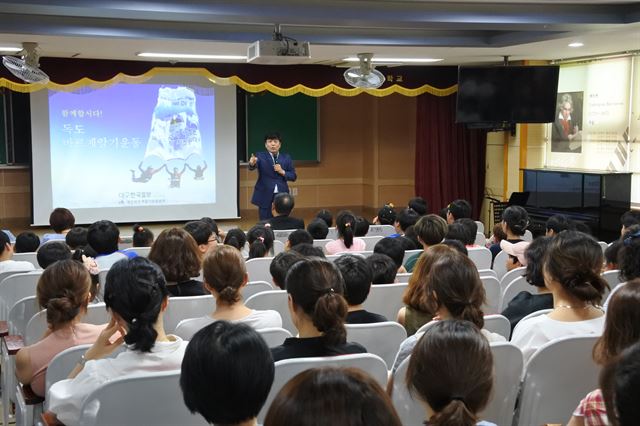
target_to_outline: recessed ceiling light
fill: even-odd
[[[580,42],[573,42],[567,45],[570,47],[575,48],[584,46],[584,44]]]
[[[0,51],[3,52],[19,52],[23,50],[23,48],[21,47],[14,47],[0,46]]]
[[[247,59],[246,55],[220,55],[198,54],[170,53],[140,52],[142,53],[137,53],[137,56],[142,57],[158,58],[179,59],[203,59],[226,60],[245,60]]]
[[[442,61],[444,59],[432,58],[400,58],[378,57],[373,57],[371,62],[386,63],[430,63]],[[358,62],[360,58],[356,57],[349,57],[344,59],[345,61],[350,62]]]

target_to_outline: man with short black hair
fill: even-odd
[[[320,218],[316,218],[309,223],[307,227],[307,231],[312,235],[313,239],[326,239],[328,234],[329,228],[324,220]]]
[[[428,210],[428,206],[427,202],[424,198],[420,197],[415,197],[408,201],[408,207],[412,209],[416,212],[421,216],[423,216],[427,214]]]
[[[545,236],[553,237],[565,230],[570,229],[574,227],[570,220],[568,216],[561,214],[557,214],[552,216],[547,220],[546,225],[546,232]]]
[[[278,253],[273,259],[270,265],[270,273],[272,277],[272,281],[275,286],[285,291],[285,283],[286,275],[290,268],[296,263],[306,258],[301,254],[294,250],[289,250],[289,251]]]
[[[345,284],[345,289],[344,296],[348,304],[348,311],[346,323],[356,324],[384,322],[388,319],[379,314],[369,312],[364,309],[363,304],[368,296],[371,288],[372,278],[372,271],[365,259],[359,256],[346,254],[337,258],[334,263],[340,271]]]
[[[405,251],[404,247],[402,242],[397,238],[386,237],[377,242],[373,249],[374,253],[382,254],[386,255],[392,259],[396,266],[397,272],[402,273],[406,273],[406,271],[402,265],[404,257]],[[395,274],[394,277],[395,280]]]
[[[9,236],[4,232],[0,230],[0,273],[9,272],[26,272],[34,270],[36,268],[30,262],[24,261],[18,261],[12,260],[13,252],[14,254],[12,243],[11,245]]]
[[[366,261],[372,271],[372,284],[387,284],[394,283],[396,278],[397,270],[396,262],[387,255],[378,253],[374,253],[366,258]]]
[[[414,225],[420,217],[417,212],[410,208],[405,208],[398,213],[395,220],[394,225],[396,230],[396,234],[389,235],[392,237],[396,237],[404,235],[406,231],[409,227]]]
[[[72,255],[71,251],[67,244],[63,241],[50,241],[40,247],[36,254],[37,262],[42,269],[46,269],[50,265],[57,261],[71,259]]]
[[[270,225],[272,230],[304,229],[304,220],[292,217],[291,218],[290,214],[294,207],[295,203],[293,197],[287,193],[279,193],[274,196],[272,207],[272,211],[273,217],[264,222]]]
[[[631,226],[640,224],[640,210],[629,210],[622,215],[620,220],[621,222],[621,237],[626,233],[626,229]]]
[[[458,199],[451,202],[447,207],[447,222],[450,224],[461,218],[471,218],[472,210],[471,204],[466,200],[462,199]]]
[[[303,229],[298,229],[289,234],[286,244],[285,242],[285,250],[288,250],[297,245],[304,243],[309,244],[313,244],[314,239],[309,232]]]
[[[88,229],[87,238],[88,244],[97,254],[95,261],[100,269],[108,269],[116,262],[123,259],[136,257],[136,253],[132,251],[130,252],[123,252],[118,250],[119,236],[119,229],[114,223],[108,220],[100,220],[90,225]]]
[[[206,253],[209,247],[217,245],[216,235],[210,224],[207,223],[201,220],[187,222],[183,227],[195,240],[199,250],[202,253]]]

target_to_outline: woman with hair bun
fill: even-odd
[[[336,219],[336,226],[338,234],[338,239],[330,242],[325,245],[325,252],[330,255],[350,251],[364,251],[366,245],[364,240],[354,237],[354,228],[356,224],[356,218],[352,212],[348,211],[340,211]]]
[[[507,241],[513,244],[523,241],[522,239],[529,224],[529,219],[527,211],[523,207],[517,206],[509,206],[503,211],[501,224],[502,229],[506,235],[506,241]],[[500,242],[489,247],[494,259],[501,250]]]
[[[489,426],[494,424],[484,421],[479,421],[478,415],[487,405],[491,397],[493,382],[493,358],[489,343],[474,324],[468,321],[456,320],[445,320],[437,323],[428,329],[418,342],[410,358],[406,379],[410,393],[426,403],[427,420],[424,424],[430,426],[471,426],[478,425]]]
[[[543,271],[545,285],[553,295],[554,309],[548,314],[535,317],[519,322],[513,332],[511,341],[522,349],[526,362],[537,349],[544,344],[560,337],[582,334],[601,334],[604,326],[604,313],[599,305],[608,286],[600,274],[603,263],[602,249],[594,238],[578,231],[563,231],[554,238],[546,252]]]
[[[133,242],[132,247],[150,247],[154,240],[154,235],[152,231],[145,227],[139,224],[135,224],[133,227]]]
[[[288,304],[293,324],[299,332],[297,337],[287,338],[282,345],[272,348],[272,353],[275,361],[291,358],[326,356],[359,353],[365,353],[366,349],[358,343],[347,343],[346,338],[346,331],[344,325],[348,309],[347,303],[343,297],[344,289],[344,282],[340,272],[334,264],[325,260],[314,258],[303,260],[295,263],[287,274],[285,286],[289,296]]]
[[[248,276],[243,258],[238,250],[230,246],[221,245],[211,248],[205,257],[203,264],[204,286],[215,297],[215,310],[209,315],[198,318],[185,319],[178,324],[179,335],[186,340],[190,340],[197,331],[213,322],[220,320],[245,323],[256,329],[276,327],[282,327],[282,319],[279,313],[273,310],[254,310],[246,307],[242,299],[242,290],[248,281]]]
[[[85,353],[67,379],[54,384],[49,390],[49,409],[57,415],[58,420],[69,426],[78,424],[81,408],[86,397],[93,391],[112,379],[151,372],[166,371],[180,369],[187,343],[175,335],[167,335],[164,330],[162,315],[168,304],[168,292],[165,279],[160,268],[148,259],[139,257],[119,261],[112,266],[107,275],[104,296],[105,305],[111,314],[111,319],[107,327],[100,335],[94,344]],[[105,358],[124,342],[128,348],[114,358]]]
[[[21,383],[30,385],[35,394],[39,396],[44,396],[45,376],[47,368],[51,360],[59,353],[68,348],[82,344],[93,343],[104,328],[104,325],[87,324],[80,322],[85,314],[88,304],[91,299],[91,280],[89,272],[82,264],[74,260],[68,259],[58,261],[46,268],[38,281],[36,293],[38,305],[42,308],[47,310],[47,320],[48,328],[42,340],[32,345],[23,348],[16,354],[16,376]]]
[[[250,246],[248,259],[266,257],[270,254],[273,245],[274,237],[273,231],[268,227],[264,225],[256,225],[251,228],[247,234],[247,239]]]

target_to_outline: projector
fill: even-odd
[[[285,39],[281,40],[260,40],[253,43],[247,48],[247,62],[257,64],[283,65],[290,64],[297,64],[305,62],[305,60],[310,58],[310,44],[307,42],[300,42],[290,39]]]

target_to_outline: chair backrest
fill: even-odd
[[[483,232],[477,232],[476,234],[475,243],[476,245],[484,247],[486,244],[486,237]]]
[[[338,238],[338,232],[336,227],[329,227],[328,229],[328,233],[326,237],[326,238],[330,240],[334,240]]]
[[[364,303],[364,308],[369,311],[385,316],[388,320],[396,320],[399,309],[403,306],[402,297],[407,287],[407,283],[396,283],[394,284],[386,284],[372,285],[368,296]]]
[[[13,305],[8,314],[8,321],[9,333],[13,335],[24,335],[25,330],[28,322],[40,309],[35,296],[30,296],[21,299]]]
[[[201,415],[191,414],[184,404],[179,384],[180,370],[165,372],[158,372],[127,376],[108,381],[88,395],[82,405],[79,423],[86,426],[111,425],[185,425],[209,425]]]
[[[553,310],[551,309],[543,309],[531,313],[527,315],[519,321],[521,322],[528,319],[536,317],[541,315],[545,315],[551,312]]]
[[[425,250],[421,249],[416,249],[414,250],[406,250],[403,259],[403,266],[407,262],[409,258],[410,258],[416,254],[420,254]]]
[[[503,292],[510,283],[515,279],[523,276],[526,271],[526,267],[519,267],[507,272],[499,279],[501,286]]]
[[[266,310],[270,309],[279,312],[282,319],[282,328],[286,329],[293,335],[299,334],[292,322],[288,307],[288,293],[284,290],[272,290],[258,293],[249,298],[245,301],[245,305],[251,309],[260,310]]]
[[[164,313],[163,318],[164,328],[167,333],[173,333],[180,322],[185,319],[202,317],[214,311],[216,307],[216,303],[215,298],[211,295],[176,297],[170,298],[167,308]]]
[[[497,278],[497,275],[495,271],[491,269],[481,269],[477,271],[479,272],[480,277],[487,276],[491,276]]]
[[[273,327],[275,328],[265,328],[257,330],[267,344],[269,348],[273,348],[282,344],[286,338],[292,337],[292,334],[288,330],[281,328]]]
[[[520,276],[511,281],[503,291],[500,312],[504,311],[510,302],[520,293],[524,291],[535,295],[535,287],[527,282],[524,276]]]
[[[511,332],[511,328],[509,320],[505,316],[498,314],[492,315],[484,315],[484,326],[483,328],[491,332],[496,333],[504,337],[508,341],[510,337]]]
[[[367,237],[372,236],[382,236],[384,237],[389,236],[395,233],[396,233],[395,227],[391,225],[370,225],[367,235],[366,234]]]
[[[6,320],[10,310],[16,302],[26,297],[33,296],[36,294],[37,283],[42,273],[42,270],[23,273],[15,273],[7,277],[0,282],[0,320]]]
[[[97,301],[103,301],[104,299],[104,290],[106,282],[106,277],[108,273],[109,269],[101,269],[99,272],[98,276],[99,286],[98,293],[96,297]]]
[[[480,221],[475,221],[475,222],[477,225],[477,232],[484,234],[485,232],[485,230],[484,223]]]
[[[524,377],[520,399],[519,425],[537,425],[549,423],[563,423],[585,395],[598,387],[599,368],[592,359],[592,350],[598,336],[573,336],[554,340],[540,347],[531,357],[525,369]]]
[[[484,314],[493,314],[500,313],[501,302],[502,294],[499,281],[494,277],[486,276],[481,278],[485,290],[486,296],[485,303],[482,308]]]
[[[484,420],[494,423],[498,425],[511,425],[513,420],[515,407],[520,388],[520,383],[523,372],[524,361],[521,350],[516,346],[507,342],[497,342],[490,344],[493,357],[494,373],[494,385],[492,393],[492,397],[485,409],[478,417]]]
[[[331,239],[317,239],[313,241],[313,245],[314,247],[318,247],[324,250],[327,243],[328,243],[334,240]]]
[[[261,258],[256,258],[250,259],[246,261],[246,267],[249,278],[249,281],[262,281],[271,282],[272,279],[269,268],[273,257],[265,257]]]
[[[280,241],[284,244],[288,239],[289,235],[297,229],[290,229],[288,230],[273,230],[274,235],[274,239]]]
[[[530,230],[525,230],[525,232],[523,236],[522,235],[522,239],[523,241],[532,242],[533,240],[533,236]]]
[[[26,271],[9,271],[0,273],[0,283],[1,283],[8,277],[14,275],[23,273],[34,272],[34,271],[30,270],[31,271],[24,270]],[[43,271],[39,271],[41,273]],[[39,272],[37,271],[35,271],[35,272]]]
[[[397,273],[396,276],[396,281],[399,283],[408,283],[409,280],[412,275],[412,273]]]
[[[408,389],[406,378],[408,367],[410,360],[410,355],[402,362],[393,375],[393,382],[391,398],[402,424],[406,426],[413,425],[422,425],[426,418],[426,412],[423,404],[419,401],[413,398]]]
[[[495,271],[499,280],[501,280],[503,276],[507,273],[506,264],[507,259],[509,255],[504,251],[500,251],[496,256],[493,261],[493,265],[491,269]]]
[[[25,330],[24,337],[25,345],[30,345],[41,339],[48,327],[46,319],[46,308],[36,313],[28,322]],[[100,325],[101,324],[106,324],[110,321],[110,316],[106,308],[104,303],[97,303],[95,304],[90,304],[87,308],[87,312],[81,321],[84,323]]]
[[[346,324],[347,337],[347,341],[359,343],[365,347],[368,352],[380,356],[385,362],[389,370],[392,366],[395,358],[402,342],[408,337],[405,328],[395,321],[388,321],[386,322],[364,324]]]
[[[266,291],[274,290],[274,288],[270,282],[262,281],[252,281],[247,283],[248,284],[242,288],[242,294],[243,300],[246,300],[253,295],[261,292]]]
[[[365,243],[365,251],[373,251],[375,246],[379,240],[380,241],[381,240],[385,237],[381,235],[376,235],[374,236],[370,236],[360,237]]]
[[[325,367],[345,367],[358,368],[368,374],[380,384],[384,389],[387,381],[387,368],[385,363],[379,356],[368,353],[356,354],[327,357],[297,358],[281,360],[275,363],[275,374],[274,381],[266,401],[258,416],[258,423],[263,423],[265,417],[269,407],[277,394],[288,381],[298,374],[309,369]]]
[[[609,285],[609,289],[605,291],[603,297],[603,301],[606,300],[611,291],[623,282],[620,277],[620,270],[612,270],[606,271],[601,276],[606,280]]]
[[[274,256],[284,251],[285,249],[285,243],[282,243],[284,242],[278,240],[274,240],[273,245],[273,252]]]
[[[334,262],[336,259],[340,257],[340,255],[339,254],[336,254],[332,255],[326,255],[326,260],[331,261],[329,262]]]
[[[476,266],[478,270],[483,269],[487,269],[491,268],[491,260],[492,256],[490,250],[484,247],[473,247],[468,249],[469,258],[473,261]]]
[[[609,245],[610,244],[603,241],[599,241],[598,243],[601,247],[603,253],[603,255],[605,251],[608,247]]]
[[[14,253],[12,257],[12,260],[19,261],[26,261],[32,264],[37,269],[41,269],[37,261],[37,253],[35,252],[27,252],[23,253]]]
[[[122,251],[127,252],[135,252],[138,256],[147,258],[152,247],[132,247],[124,250]]]

